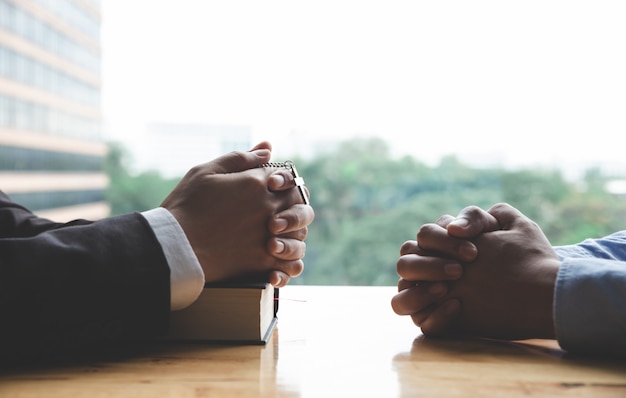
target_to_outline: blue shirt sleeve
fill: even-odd
[[[562,262],[556,281],[554,303],[554,316],[556,336],[562,348],[570,352],[603,355],[612,354],[626,356],[626,231],[621,231],[600,239],[588,239],[576,245],[554,247]]]

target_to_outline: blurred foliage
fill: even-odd
[[[508,202],[538,223],[554,245],[571,244],[589,237],[599,237],[624,228],[626,216],[626,199],[607,192],[605,188],[607,180],[625,176],[605,176],[597,169],[588,170],[582,181],[571,182],[565,179],[559,170],[534,169],[508,170],[498,168],[480,169],[463,164],[454,156],[445,157],[433,168],[412,157],[393,158],[385,142],[379,139],[355,139],[343,143],[334,150],[311,159],[293,159],[311,192],[311,201],[316,213],[316,220],[310,227],[303,275],[293,280],[293,284],[346,285],[394,285],[397,281],[395,267],[401,243],[414,238],[420,225],[433,222],[443,214],[455,215],[469,204],[487,208],[498,202]],[[112,182],[108,196],[115,213],[146,209],[157,206],[175,185],[176,181],[164,180],[153,170],[134,176],[128,175],[123,148],[114,147],[109,156],[107,167]]]
[[[119,143],[110,143],[104,167],[110,179],[109,185],[106,196],[111,208],[111,216],[136,211],[142,211],[157,207],[175,186],[179,179],[164,179],[159,172],[152,170],[145,171],[137,175],[129,174],[129,168],[130,154]]]

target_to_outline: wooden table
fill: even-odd
[[[333,287],[289,286],[281,290],[278,328],[267,346],[224,346],[188,344],[154,344],[106,359],[94,358],[81,363],[35,369],[4,371],[0,374],[0,397],[236,397],[394,397],[417,396],[476,397],[493,396],[512,397],[525,396],[626,397],[626,361],[570,357],[559,349],[555,342],[537,340],[521,342],[432,340],[424,338],[408,317],[395,316],[389,304],[396,287]]]

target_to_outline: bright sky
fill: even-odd
[[[340,139],[356,136],[382,136],[399,153],[408,153],[430,163],[451,152],[480,163],[525,164],[609,163],[626,171],[626,155],[622,144],[626,128],[626,2],[596,0],[454,1],[382,0],[250,1],[238,0],[103,0],[103,104],[108,129],[113,136],[139,141],[146,121],[250,125],[256,140],[270,139],[278,153],[293,147],[293,132],[317,139]]]

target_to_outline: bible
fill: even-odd
[[[277,322],[278,300],[278,289],[266,282],[243,282],[226,282],[206,284],[198,299],[188,307],[178,311],[172,311],[170,319],[170,328],[167,335],[167,340],[247,344],[264,344],[268,342]]]

